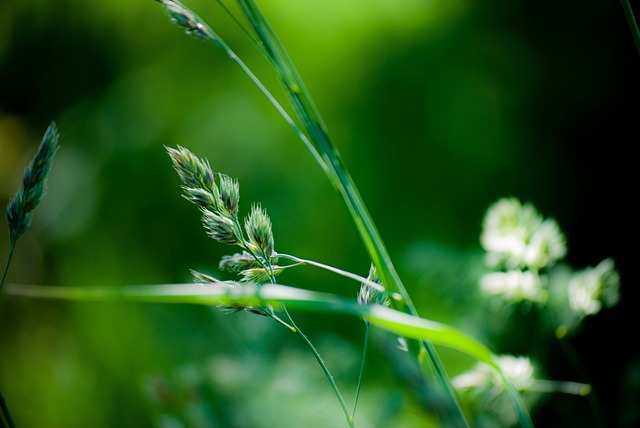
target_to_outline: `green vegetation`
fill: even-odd
[[[188,34],[219,49],[242,71],[214,67],[219,76],[246,75],[277,115],[264,117],[244,104],[234,111],[233,104],[247,95],[232,88],[220,105],[201,101],[208,95],[189,93],[188,88],[202,88],[209,79],[192,83],[188,73],[209,51],[181,44],[170,55],[188,52],[197,60],[188,65],[178,60],[182,79],[171,78],[164,106],[150,92],[144,101],[151,138],[124,125],[145,143],[104,151],[111,159],[103,165],[108,185],[127,189],[119,196],[105,192],[98,205],[91,195],[83,201],[118,234],[109,238],[101,232],[92,237],[93,251],[83,254],[72,227],[92,217],[77,206],[65,215],[56,249],[72,262],[43,276],[8,275],[17,242],[31,226],[32,211],[41,202],[52,160],[58,149],[58,130],[51,123],[35,156],[24,171],[22,187],[7,204],[8,255],[2,279],[3,369],[0,376],[2,427],[41,425],[32,409],[52,426],[138,426],[144,424],[161,427],[270,426],[531,426],[552,423],[605,426],[612,420],[633,421],[633,410],[619,418],[607,414],[600,395],[573,346],[587,320],[624,302],[616,256],[597,259],[594,266],[576,270],[568,260],[570,242],[557,220],[543,216],[533,204],[498,194],[477,219],[480,247],[465,252],[419,238],[409,244],[397,269],[387,248],[397,248],[397,236],[385,242],[373,218],[388,211],[390,221],[416,219],[421,205],[415,187],[385,189],[378,177],[393,164],[380,157],[375,170],[353,163],[358,176],[366,176],[372,187],[361,193],[305,84],[271,23],[253,0],[239,0],[235,8],[216,2],[232,26],[211,26],[179,1],[159,0],[172,20]],[[264,146],[269,140],[290,139],[291,130],[340,197],[355,232],[343,226],[345,217],[314,230],[336,214],[306,164],[296,169],[297,147]],[[65,157],[61,149],[63,173],[51,175],[69,186],[99,193],[82,157]],[[197,207],[205,233],[190,224],[188,212],[166,206],[181,203],[163,190],[175,188],[175,178],[159,172],[167,167],[166,153],[179,179],[183,197]],[[121,97],[164,68],[161,60],[105,98],[118,111],[125,105],[135,117],[140,112]],[[243,49],[236,52],[220,33],[238,31],[270,66],[263,70]],[[201,137],[212,131],[244,134],[228,153]],[[402,222],[391,229],[416,238],[428,230],[422,222]],[[214,153],[215,168],[227,171],[225,156],[245,180],[214,170],[208,160],[195,152]],[[60,384],[82,399],[69,407],[55,391]],[[303,197],[315,215],[304,221],[295,213],[301,207],[293,197]],[[371,140],[363,153],[374,157],[378,148],[392,154],[394,145],[374,146]],[[269,169],[276,167],[299,172],[278,181]],[[366,195],[383,195],[372,212],[365,204]],[[627,21],[637,42],[637,28],[624,3]],[[559,359],[572,368],[570,374],[556,370]],[[114,168],[123,156],[132,159],[125,169]],[[632,403],[637,385],[630,383],[626,398]],[[202,234],[217,241],[215,248],[199,240]],[[132,123],[125,113],[108,121]],[[168,94],[185,101],[182,113]],[[69,115],[76,122],[83,119],[82,108]],[[501,137],[486,130],[482,142]],[[176,267],[186,267],[193,280],[177,272]],[[244,198],[258,202],[240,204],[240,181]],[[447,142],[471,137],[462,131]],[[34,406],[27,392],[37,390]],[[180,251],[182,245],[193,245],[193,251]],[[498,193],[517,194],[506,186]],[[237,123],[223,124],[238,113]],[[441,5],[440,14],[455,13]],[[275,118],[290,129],[280,129]],[[142,232],[149,242],[138,242]]]

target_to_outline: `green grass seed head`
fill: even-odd
[[[255,268],[261,267],[260,263],[256,260],[254,256],[244,250],[242,253],[238,253],[231,255],[226,255],[222,257],[219,266],[219,270],[235,273],[239,273],[245,270]]]
[[[222,206],[228,213],[234,217],[238,217],[240,195],[239,192],[239,185],[238,181],[224,174],[219,174],[219,182],[220,194],[222,202]]]
[[[59,133],[55,123],[52,122],[47,129],[40,145],[34,157],[25,169],[23,176],[23,188],[17,192],[9,203],[6,212],[6,216],[9,227],[11,241],[14,242],[27,230],[31,223],[32,216],[32,212],[42,199],[46,189],[46,182],[47,176],[53,161],[54,156],[59,147],[58,143]]]
[[[208,209],[202,209],[202,220],[207,233],[209,236],[217,241],[225,244],[234,245],[239,244],[242,240],[241,232],[233,218],[232,218],[225,213],[215,212]]]
[[[249,241],[250,246],[261,252],[265,257],[269,258],[274,252],[274,239],[273,237],[271,221],[265,210],[258,204],[253,204],[250,213],[245,222],[245,228]]]
[[[171,19],[175,24],[184,29],[187,34],[202,39],[209,39],[209,35],[207,30],[207,26],[203,23],[199,17],[177,0],[156,0],[160,3],[164,5]]]
[[[215,193],[219,193],[215,181],[215,176],[209,164],[208,160],[199,158],[187,149],[178,145],[177,149],[165,147],[172,161],[174,168],[178,174],[182,183],[185,188],[203,189]]]

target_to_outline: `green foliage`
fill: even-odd
[[[453,389],[464,416],[474,427],[526,424],[513,409],[520,397],[535,418],[538,405],[549,399],[566,419],[572,410],[553,398],[558,392],[575,396],[575,403],[597,402],[587,376],[544,369],[557,357],[547,352],[550,341],[568,347],[588,318],[620,302],[620,276],[612,257],[580,271],[566,262],[568,240],[555,220],[543,218],[536,209],[513,198],[498,201],[487,213],[481,238],[487,254],[454,250],[422,241],[446,237],[459,244],[477,241],[476,221],[487,201],[501,193],[524,194],[566,219],[563,184],[554,182],[552,167],[536,175],[557,154],[549,152],[559,132],[534,114],[524,128],[528,144],[536,140],[536,156],[520,148],[519,112],[525,110],[528,90],[544,101],[545,112],[569,103],[561,85],[546,89],[560,100],[546,99],[541,72],[546,61],[564,54],[562,35],[552,53],[541,41],[525,43],[492,18],[482,27],[471,17],[479,11],[459,2],[372,4],[352,3],[334,16],[329,5],[266,5],[309,76],[333,90],[317,91],[364,193],[361,197],[289,57],[253,1],[239,1],[237,15],[249,17],[247,34],[274,68],[294,112],[295,122],[225,41],[237,41],[218,14],[215,32],[180,2],[160,0],[173,20],[189,35],[216,44],[247,73],[304,143],[342,197],[367,251],[361,256],[344,222],[293,149],[281,150],[288,137],[247,95],[222,62],[153,24],[141,32],[139,22],[151,20],[146,7],[127,4],[127,19],[115,15],[122,2],[94,6],[108,26],[120,76],[84,99],[68,98],[64,121],[78,126],[56,183],[74,182],[73,216],[61,209],[70,201],[60,196],[43,218],[49,226],[39,239],[43,247],[25,246],[29,267],[16,278],[74,285],[49,287],[11,286],[0,310],[7,329],[2,347],[7,363],[0,376],[9,386],[9,404],[17,402],[19,421],[45,420],[53,426],[134,426],[151,422],[156,426],[300,426],[320,419],[327,423],[384,426],[440,426],[442,420],[459,422],[454,412],[434,410],[432,392],[421,383]],[[179,139],[202,153],[215,146],[215,164],[242,179],[244,200],[254,200],[243,217],[238,181],[211,169],[208,162],[183,148],[168,149],[183,188],[183,196],[197,206],[207,235],[228,247],[199,242],[198,223],[185,221],[180,204],[170,202],[175,177],[166,175],[161,143],[175,147]],[[368,200],[402,266],[412,259],[404,247],[434,250],[402,278],[409,285],[410,299],[362,200]],[[311,332],[308,346],[333,383],[345,415],[341,415],[322,375],[287,337],[300,338],[300,326]],[[328,21],[336,31],[322,32],[324,39],[338,40],[339,24],[353,12],[351,37],[320,45],[306,34]],[[554,79],[564,71],[581,89],[599,67],[562,68],[569,60],[554,61]],[[145,407],[136,395],[139,379],[165,363],[167,378],[144,384],[152,405]],[[178,282],[190,271],[196,284],[129,287],[88,287],[123,282]],[[274,251],[274,232],[279,247],[314,254],[346,270]],[[447,369],[435,375],[412,365],[428,352],[437,372],[440,354]],[[19,26],[34,34],[62,34],[36,25],[31,16]],[[119,312],[104,301],[157,303]],[[93,18],[87,15],[84,27],[65,26],[90,41]],[[510,177],[524,159],[530,172],[517,186]],[[410,10],[408,24],[392,26],[395,10]],[[56,298],[79,303],[44,302],[15,298],[21,296]],[[427,28],[417,27],[426,14],[430,23],[447,16],[449,21]],[[219,316],[202,309],[210,305],[235,314]],[[357,66],[335,75],[345,57]],[[316,218],[300,215],[307,199]],[[8,122],[0,105],[0,139]],[[288,318],[287,308],[300,312],[300,324]],[[590,103],[606,105],[601,94],[591,93]],[[129,20],[134,38],[120,39]],[[3,144],[2,167],[13,159]],[[541,196],[551,184],[559,187],[553,196]],[[312,21],[295,14],[315,9]],[[162,303],[199,303],[187,309]],[[372,263],[366,279],[355,273]],[[235,254],[219,255],[231,245],[239,248]],[[591,407],[573,420],[590,419]],[[590,47],[595,64],[600,59],[596,45]],[[376,105],[367,93],[377,93],[383,101]],[[251,54],[242,48],[237,51],[251,63]],[[352,315],[354,330],[340,316]],[[365,123],[355,132],[343,125]],[[11,204],[25,205],[21,192]],[[518,52],[518,61],[506,60],[509,53]],[[430,186],[395,185],[419,181]],[[366,329],[364,347],[361,341],[362,319]],[[314,267],[340,276],[324,276]],[[351,412],[343,406],[355,397]],[[315,294],[316,286],[333,292]],[[623,398],[635,404],[631,392]]]

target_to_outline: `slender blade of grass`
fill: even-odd
[[[296,133],[312,154],[331,182],[341,195],[383,283],[392,291],[396,291],[404,298],[402,303],[395,302],[396,308],[417,317],[417,312],[393,264],[382,239],[358,191],[329,135],[320,115],[293,63],[264,16],[253,0],[238,0],[239,5],[260,40],[251,39],[270,62],[280,78],[281,82],[298,118],[302,123],[303,132],[255,75],[226,44],[221,38],[193,13],[176,0],[156,0],[166,5],[177,23],[185,28],[189,34],[212,42],[223,49],[231,59],[235,61],[270,101]],[[448,426],[468,426],[460,407],[448,377],[433,345],[428,339],[419,338],[417,344],[418,348],[416,352],[418,362],[429,377],[433,379],[440,392],[446,396],[450,405],[443,414],[438,412]],[[429,364],[424,367],[425,355]],[[409,341],[411,347],[415,349],[415,344]]]
[[[640,31],[637,24],[633,10],[631,7],[629,0],[621,0],[622,7],[631,33],[635,44],[638,51],[640,54]]]
[[[429,341],[434,344],[448,347],[464,353],[490,366],[497,371],[513,401],[523,427],[533,427],[528,413],[517,392],[499,365],[494,354],[483,344],[465,333],[445,324],[412,315],[390,308],[378,305],[361,305],[355,300],[327,293],[318,292],[276,284],[267,284],[260,287],[249,284],[240,288],[232,288],[216,284],[174,284],[96,287],[62,287],[7,284],[6,293],[26,297],[56,299],[76,301],[112,301],[135,302],[191,304],[218,305],[238,305],[248,307],[270,306],[277,310],[285,307],[307,312],[338,313],[360,317],[371,324],[404,337]]]
[[[390,290],[398,292],[403,298],[404,302],[400,305],[394,301],[394,305],[413,315],[419,315],[391,260],[390,256],[357,188],[329,135],[327,128],[304,83],[286,50],[254,0],[237,0],[243,12],[262,43],[263,51],[275,69],[298,118],[309,136],[314,148],[324,161],[321,165],[329,178],[341,195],[382,281]],[[420,342],[416,352],[419,363],[436,384],[441,393],[447,396],[450,406],[442,416],[446,418],[447,425],[458,426],[468,426],[447,375],[434,347],[429,343]],[[428,356],[429,366],[423,367],[424,355]]]
[[[402,336],[411,338],[429,340],[436,344],[454,348],[488,364],[492,364],[492,354],[487,348],[474,338],[448,325],[407,314],[397,310],[378,305],[361,305],[354,299],[349,299],[333,294],[313,291],[277,284],[266,284],[259,287],[248,284],[238,288],[232,288],[222,285],[206,283],[208,284],[170,284],[92,287],[69,287],[7,284],[6,293],[26,297],[78,301],[108,301],[197,304],[210,305],[238,305],[246,307],[272,306],[276,311],[283,307],[309,312],[338,313],[361,317],[372,324]]]

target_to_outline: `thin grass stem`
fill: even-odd
[[[522,428],[533,428],[534,426],[532,421],[520,394],[517,390],[513,384],[508,378],[501,368],[499,368],[498,372],[502,379],[504,385],[508,394],[511,398],[515,406],[516,413],[518,418],[519,424]]]
[[[364,283],[396,300],[401,301],[403,297],[398,293],[390,292],[381,285],[380,284],[358,275],[332,266],[310,260],[304,259],[291,255],[278,253],[278,257],[287,259],[303,265],[309,265],[327,270],[342,276]]]
[[[415,317],[419,315],[393,264],[382,239],[352,179],[347,171],[319,113],[293,63],[266,19],[253,0],[238,0],[247,18],[262,41],[267,55],[278,73],[290,101],[321,156],[324,161],[323,166],[329,178],[342,195],[344,200],[383,283],[402,296],[405,310]],[[417,356],[421,368],[426,355],[434,366],[428,372],[437,379],[443,393],[448,396],[451,405],[444,416],[449,420],[464,421],[461,426],[468,426],[447,375],[434,347],[430,343],[419,342]],[[394,306],[399,307],[397,301]]]
[[[7,258],[7,261],[5,265],[2,277],[0,280],[0,289],[1,289],[3,285],[7,275],[9,267],[14,251],[16,243],[16,240],[11,240]]]
[[[288,323],[277,316],[270,307],[270,315],[273,319],[286,327],[295,334],[301,337],[305,344],[311,351],[329,382],[342,408],[348,423],[350,427],[354,428],[353,421],[353,416],[348,413],[344,399],[327,366],[316,347],[297,325],[288,311],[285,305],[282,305],[281,310],[285,315],[289,322]],[[276,281],[270,259],[263,253],[262,261],[254,256],[269,273],[271,283],[275,285]],[[251,250],[247,248],[252,254]]]
[[[631,8],[629,0],[621,0],[621,2],[625,17],[629,26],[634,41],[637,49],[640,54],[640,31],[637,24],[632,8]]]
[[[15,425],[11,417],[7,404],[1,391],[0,392],[0,406],[2,413],[2,418],[0,418],[2,421],[2,426],[8,428],[15,428]]]
[[[332,388],[334,393],[338,400],[349,425],[349,427],[354,428],[353,416],[349,412],[343,397],[333,377],[317,349],[310,340],[297,325],[285,307],[283,305],[282,310],[293,327],[297,330],[296,333],[304,342],[310,350],[321,367],[326,377]]]
[[[166,6],[169,11],[173,7],[178,9],[179,14],[187,17],[188,23],[178,22],[179,25],[186,27],[188,33],[212,43],[220,48],[232,61],[236,63],[258,88],[267,99],[271,103],[313,155],[317,162],[324,166],[324,161],[309,139],[278,101],[262,82],[223,39],[196,14],[181,3],[175,0],[156,0]],[[248,36],[261,51],[265,51],[261,41],[254,38],[247,32]],[[240,28],[245,29],[241,24]],[[229,10],[229,13],[233,17]]]
[[[249,31],[235,15],[231,11],[221,0],[216,0],[216,2],[230,18],[241,30],[245,35],[248,38],[259,48],[261,47],[260,41],[252,34]]]
[[[253,0],[237,0],[244,14],[261,42],[256,44],[266,57],[280,77],[281,84],[306,132],[302,131],[262,83],[245,64],[226,44],[220,37],[192,12],[185,8],[176,0],[158,0],[168,7],[179,24],[186,28],[188,33],[210,41],[224,50],[231,59],[237,63],[275,107],[311,152],[330,180],[342,196],[359,233],[384,285],[393,291],[398,291],[403,298],[403,302],[394,302],[395,307],[413,316],[418,317],[417,311],[393,264],[380,235],[352,179],[348,173],[331,139],[319,113],[288,54],[263,15]],[[449,404],[443,412],[438,412],[448,426],[468,426],[452,387],[451,383],[432,343],[425,340],[417,340],[418,349],[415,354],[419,365],[425,370],[424,362],[427,356],[431,364],[426,368],[442,392],[447,396]],[[415,350],[414,343],[410,343],[411,348]]]
[[[589,377],[585,369],[583,364],[573,348],[567,340],[558,340],[560,348],[569,362],[581,377],[589,382]],[[593,412],[595,420],[595,426],[604,427],[607,425],[605,421],[599,399],[595,391],[591,391],[587,396],[589,402]]]
[[[356,388],[354,403],[352,413],[352,422],[355,418],[356,410],[359,398],[363,377],[367,351],[368,349],[368,345],[370,326],[369,322],[365,321],[365,330],[363,348],[360,370]]]
[[[8,428],[13,428],[15,427],[7,404],[1,391],[0,392],[0,407],[2,414],[2,426]],[[16,240],[11,240],[7,260],[3,273],[2,277],[0,280],[0,290],[3,285],[7,275],[9,266],[15,249]]]

